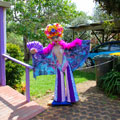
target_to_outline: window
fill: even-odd
[[[101,52],[108,51],[109,47],[109,45],[107,44],[103,45],[102,45],[97,48],[97,52]]]
[[[114,43],[116,44],[112,44],[110,50],[111,51],[115,51],[120,50],[120,43]]]

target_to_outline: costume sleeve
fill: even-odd
[[[34,77],[36,78],[36,76],[42,75],[46,75],[55,74],[56,70],[55,72],[56,67],[56,63],[54,62],[56,62],[53,55],[52,50],[53,49],[49,49],[49,52],[44,53],[44,49],[45,49],[47,48],[42,48],[41,45],[43,44],[39,44],[35,42],[30,42],[26,44],[28,45],[26,46],[30,49],[29,50],[34,47],[36,49],[37,49],[38,52],[36,54],[32,54],[33,69],[34,73]]]
[[[76,70],[77,68],[82,67],[84,63],[88,56],[90,47],[90,40],[83,40],[82,39],[81,44],[75,44],[74,47],[73,47],[69,49],[65,49],[65,52],[67,59],[68,60],[70,65],[72,69],[72,71]]]
[[[46,54],[32,55],[33,64],[34,68],[34,77],[41,75],[48,75],[55,74],[55,72],[56,66],[55,61],[53,57],[54,57],[52,53],[52,50],[50,53]]]

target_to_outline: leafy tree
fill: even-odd
[[[23,51],[23,40],[21,35],[17,35],[12,32],[7,32],[7,43],[11,43],[14,44],[19,45],[22,51]]]
[[[91,19],[91,17],[86,15],[86,13],[82,11],[78,14],[78,17],[77,17],[70,22],[70,26],[78,26],[82,24],[88,24]],[[74,38],[79,38],[84,40],[85,39],[90,39],[90,31],[86,31],[86,34],[85,32],[84,34],[85,31],[75,31],[74,34]],[[73,38],[73,31],[69,29],[65,28],[64,31],[64,40],[68,42],[71,42]]]
[[[105,12],[100,5],[97,5],[94,10],[93,21],[98,22],[103,22],[102,27],[102,28],[105,30],[100,32],[96,32],[98,36],[98,38],[102,41],[100,42],[112,41],[110,40],[115,40],[115,36],[118,35],[116,33],[112,33],[113,29],[116,27],[117,23],[114,21],[112,21],[114,17],[113,16],[111,13],[110,15]],[[103,38],[104,36],[104,40]]]
[[[82,11],[78,14],[80,15],[73,20],[72,21],[70,24],[72,25],[70,26],[78,26],[82,24],[88,24],[90,19],[90,17],[86,15],[86,13]]]
[[[106,12],[113,15],[114,16],[120,16],[120,0],[96,0],[94,1],[98,2],[103,9],[104,10],[108,11]]]
[[[53,23],[58,22],[62,24],[63,23],[69,23],[73,18],[77,16],[78,12],[76,10],[76,6],[69,0],[3,0],[11,2],[12,6],[7,12],[8,12],[7,16],[7,20],[9,24],[8,29],[9,32],[13,32],[15,33],[23,36],[24,48],[24,52],[25,58],[23,59],[27,60],[28,59],[27,54],[28,56],[28,50],[27,52],[26,44],[28,40],[41,40],[39,41],[43,43],[43,45],[48,42],[46,36],[45,38],[43,27],[44,29],[46,25],[50,23]]]
[[[111,15],[109,15],[101,8],[102,7],[97,5],[94,9],[94,14],[92,19],[95,23],[96,22],[107,20],[113,19],[113,16]]]

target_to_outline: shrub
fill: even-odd
[[[21,84],[16,84],[16,90],[23,94],[25,94],[26,90],[26,86],[25,83],[21,82]]]
[[[113,69],[114,70],[112,70],[104,76],[99,79],[98,83],[98,87],[104,91],[108,96],[111,95],[120,95],[120,73],[117,71]]]
[[[16,88],[16,84],[21,84],[21,78],[22,76],[24,71],[24,67],[23,66],[12,61],[8,59],[6,61],[6,84],[12,86],[10,87]],[[23,52],[22,54],[21,50],[19,46],[11,43],[8,43],[7,46],[7,53],[12,57],[18,60],[23,61]]]
[[[22,36],[14,33],[12,32],[7,32],[7,43],[11,43],[14,44],[19,45],[22,51],[24,51],[23,41],[22,40]]]

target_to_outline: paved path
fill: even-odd
[[[77,84],[77,89],[79,94],[80,100],[78,103],[71,105],[73,106],[68,106],[50,107],[46,106],[48,101],[51,99],[51,94],[42,98],[38,100],[35,101],[38,102],[38,103],[46,108],[46,109],[47,110],[42,113],[31,119],[32,120],[120,120],[120,100],[114,100],[107,97],[100,91],[98,89],[96,86],[96,82],[94,81],[88,81],[83,83]]]

